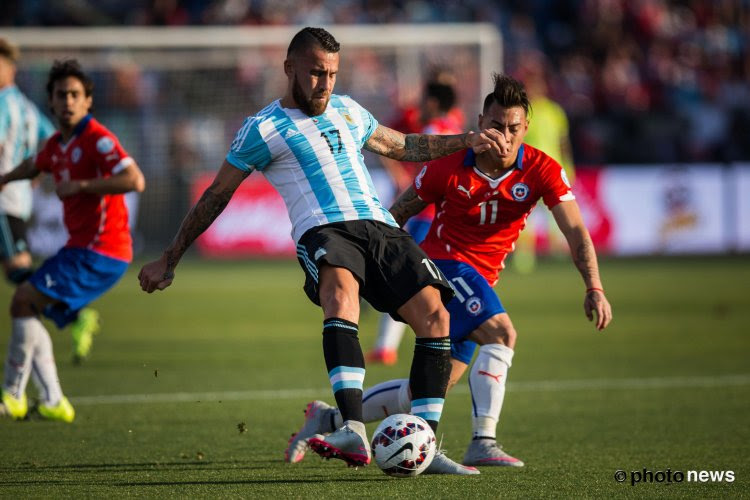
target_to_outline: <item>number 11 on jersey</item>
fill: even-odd
[[[487,205],[489,204],[491,208],[491,213],[490,217],[489,224],[493,224],[496,222],[498,209],[498,200],[491,200],[488,202],[483,202],[479,203],[480,209],[480,218],[479,225],[484,225],[487,221]]]

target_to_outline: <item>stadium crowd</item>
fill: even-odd
[[[551,97],[561,104],[570,117],[574,156],[579,164],[618,163],[726,161],[750,159],[750,142],[742,140],[750,126],[750,61],[748,46],[750,27],[750,4],[745,0],[729,0],[681,2],[665,0],[585,0],[558,2],[543,0],[520,2],[465,0],[460,1],[386,0],[210,0],[111,0],[94,2],[90,0],[9,0],[0,14],[0,25],[26,26],[161,25],[258,25],[360,23],[492,22],[500,28],[505,44],[506,70],[523,79],[526,61],[540,59],[547,68]]]

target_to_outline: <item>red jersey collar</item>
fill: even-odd
[[[92,118],[92,114],[88,114],[82,118],[74,128],[71,138],[77,137],[86,127]],[[58,137],[58,142],[62,143],[62,136],[61,133]]]

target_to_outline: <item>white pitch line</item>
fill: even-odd
[[[750,385],[750,374],[700,377],[669,377],[610,379],[585,379],[508,382],[508,390],[514,392],[543,392],[611,389],[615,390],[636,389],[693,388],[744,386]],[[186,392],[145,394],[85,396],[71,398],[72,402],[79,406],[108,404],[200,402],[271,400],[314,398],[330,395],[330,388],[318,389],[295,389],[201,392],[190,393]],[[454,393],[467,394],[469,390],[467,385],[460,385],[452,389]]]

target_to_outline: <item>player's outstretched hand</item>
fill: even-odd
[[[585,313],[590,322],[594,320],[594,315],[596,315],[596,328],[599,330],[603,330],[612,321],[612,311],[611,306],[603,292],[599,290],[591,290],[586,293],[584,304]]]
[[[485,129],[478,133],[470,132],[468,134],[468,141],[475,154],[486,152],[492,150],[499,156],[507,155],[511,149],[511,145],[506,140],[504,135],[495,129]]]
[[[163,255],[159,260],[154,261],[143,266],[139,273],[138,277],[142,290],[151,293],[156,290],[163,290],[172,284],[174,277],[174,272],[168,270],[166,260]]]

